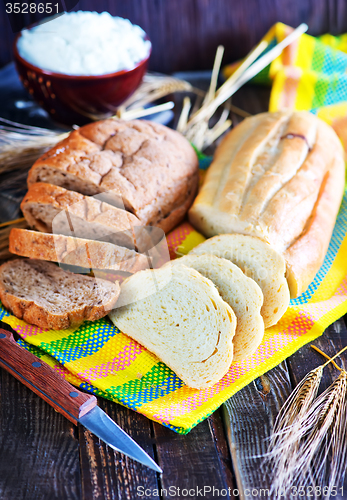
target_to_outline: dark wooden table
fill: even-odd
[[[160,475],[110,449],[82,427],[76,427],[5,371],[0,371],[0,500],[103,500],[166,499],[201,498],[209,499],[224,498],[270,498],[266,490],[269,486],[269,471],[263,470],[258,455],[266,451],[267,439],[278,411],[291,391],[307,372],[322,363],[322,357],[307,345],[278,366],[240,391],[210,417],[198,425],[187,436],[182,436],[120,405],[99,398],[99,405],[156,460],[165,473]],[[253,114],[267,109],[269,90],[261,87],[249,87],[240,90],[234,98],[234,104]],[[347,344],[347,331],[345,320],[341,319],[334,324],[314,343],[331,356]],[[337,371],[331,364],[325,371],[320,390],[329,386],[337,375]],[[347,498],[347,484],[345,484],[346,495],[339,492],[335,499]],[[233,115],[235,124],[241,118]],[[285,498],[299,498],[289,495]]]
[[[152,71],[168,72],[209,69],[212,67],[216,49],[220,43],[225,46],[224,62],[230,62],[245,56],[259,41],[275,22],[282,22],[294,27],[304,22],[309,25],[309,34],[316,36],[324,33],[341,34],[347,32],[347,3],[343,0],[195,0],[64,0],[63,3],[68,10],[107,11],[114,15],[124,17],[139,25],[145,30],[153,44],[153,49],[149,65]],[[5,6],[10,0],[4,0],[0,5],[0,67],[13,59],[12,46],[14,35]],[[13,21],[19,25],[27,26],[43,18],[39,13],[17,14],[11,16]]]

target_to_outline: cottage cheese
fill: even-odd
[[[63,15],[29,30],[23,30],[22,35],[18,41],[17,47],[20,55],[30,63],[43,69],[70,75],[101,75],[119,71],[132,69],[135,65],[148,56],[151,46],[150,42],[144,39],[145,33],[140,27],[132,24],[129,20],[118,17],[113,17],[108,13],[85,12],[79,11]]]

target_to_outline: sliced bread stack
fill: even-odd
[[[172,265],[183,265],[194,269],[214,283],[221,297],[233,310],[236,316],[237,322],[234,340],[233,339],[234,349],[233,362],[238,362],[253,354],[263,339],[264,331],[264,323],[261,313],[261,308],[263,304],[263,294],[260,288],[253,279],[249,278],[243,273],[239,267],[228,260],[211,255],[205,254],[201,255],[188,255],[176,260],[172,262]]]
[[[9,250],[16,255],[73,265],[95,270],[100,269],[106,269],[133,272],[153,266],[153,245],[150,233],[133,214],[110,205],[98,199],[67,190],[63,188],[43,183],[32,184],[21,204],[21,209],[29,225],[38,231],[19,229],[13,229],[10,234]],[[140,253],[147,250],[147,256]]]
[[[31,185],[21,204],[21,209],[26,220],[32,228],[45,233],[61,234],[89,239],[100,239],[135,250],[136,243],[135,234],[135,228],[141,225],[139,219],[131,213],[108,204],[95,197],[85,196],[79,193],[46,183],[39,182]]]
[[[110,318],[118,328],[155,354],[166,364],[190,387],[199,389],[209,387],[219,381],[227,373],[233,358],[233,341],[236,325],[236,317],[231,307],[223,300],[212,282],[194,269],[181,265],[167,265],[157,270],[145,270],[133,275],[122,283],[119,304],[124,304],[110,313]]]
[[[35,163],[29,175],[29,190],[21,205],[24,216],[34,230],[12,229],[10,236],[10,252],[31,259],[14,261],[0,267],[0,300],[18,317],[44,328],[67,328],[87,319],[98,319],[112,310],[110,317],[117,327],[150,350],[177,373],[188,386],[195,388],[209,387],[219,381],[227,372],[232,362],[238,362],[253,354],[263,339],[264,328],[276,324],[288,306],[289,296],[284,259],[266,243],[254,237],[235,234],[216,236],[195,247],[188,255],[154,270],[155,262],[165,263],[168,259],[167,244],[162,245],[164,233],[181,220],[191,202],[196,186],[197,165],[189,147],[169,131],[165,136],[165,129],[137,123],[127,124],[107,120],[80,129]],[[119,298],[119,285],[65,272],[50,261],[95,270],[125,271],[135,273],[123,282]],[[115,206],[120,200],[124,200],[124,207]],[[153,225],[149,230],[144,224]]]
[[[18,255],[77,265],[92,268],[96,265],[103,269],[108,269],[135,272],[140,269],[152,267],[169,259],[167,246],[161,244],[166,232],[170,230],[182,220],[193,201],[198,185],[198,161],[195,151],[182,135],[162,125],[144,121],[126,121],[109,119],[87,125],[76,130],[35,162],[28,175],[29,190],[21,205],[24,216],[31,228],[47,234],[38,236],[29,231],[12,231],[10,238],[10,250]]]
[[[89,196],[104,194],[104,200],[133,214],[145,225],[156,226],[167,232],[177,225],[184,217],[196,194],[198,183],[198,158],[192,146],[181,134],[160,124],[144,120],[127,121],[108,119],[80,127],[35,162],[28,175],[28,186],[41,181]]]
[[[146,256],[124,247],[101,241],[95,240],[90,240],[79,238],[56,234],[41,233],[36,231],[15,228],[10,232],[9,245],[9,249],[11,253],[26,257],[48,261],[90,269],[94,271],[106,269],[116,271],[136,272],[139,270],[150,267]]]
[[[157,271],[140,271],[123,282],[119,301],[109,316],[117,327],[153,352],[174,371],[189,387],[204,388],[212,385],[225,375],[232,362],[239,362],[254,353],[263,339],[264,327],[274,325],[284,313],[289,304],[289,291],[285,275],[285,264],[282,256],[265,243],[254,237],[235,234],[216,236],[194,248],[188,255],[167,264]],[[221,304],[235,315],[235,321],[230,325],[223,315]],[[220,327],[224,322],[227,332]],[[201,294],[202,287],[206,292]]]
[[[91,269],[96,276],[102,270],[122,271],[130,273],[165,263],[169,258],[164,231],[169,231],[181,221],[193,201],[198,186],[198,161],[196,153],[187,140],[180,134],[161,125],[143,121],[126,121],[109,119],[90,124],[75,131],[36,161],[28,175],[29,190],[20,206],[31,230],[13,229],[10,234],[10,251],[19,256],[46,261],[41,267],[28,261],[10,263],[1,270],[8,272],[12,265],[18,273],[18,279],[13,280],[14,287],[9,292],[8,279],[0,276],[1,296],[3,301],[16,315],[42,327],[66,328],[75,322],[74,301],[84,301],[88,312],[78,312],[78,318],[96,319],[97,315],[89,313],[91,305],[81,291],[79,279],[91,286],[90,279],[62,274],[63,270],[55,266],[52,287],[55,278],[65,280],[63,287],[67,287],[71,301],[71,309],[64,309],[62,302],[57,301],[55,309],[47,304],[49,288],[39,286],[45,275],[52,272],[51,262],[78,267],[84,273]],[[20,290],[26,269],[31,277],[30,288],[22,296]],[[100,288],[102,299],[108,288],[106,284]],[[51,319],[60,308],[61,320]],[[104,307],[102,316],[108,312]]]

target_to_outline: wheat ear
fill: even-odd
[[[328,358],[327,362],[308,373],[289,397],[280,411],[275,422],[268,453],[266,455],[266,463],[270,465],[273,471],[273,477],[272,492],[287,494],[293,484],[312,486],[315,493],[317,487],[323,487],[328,484],[326,499],[331,489],[328,485],[336,486],[338,481],[342,479],[345,466],[347,438],[344,427],[344,423],[347,413],[347,373],[342,369],[339,378],[321,395],[315,400],[322,376],[323,369],[345,350],[347,346],[331,358],[320,352]],[[327,459],[329,452],[331,456],[330,468]]]
[[[304,378],[291,394],[281,409],[275,421],[273,431],[267,456],[267,460],[272,470],[276,471],[272,486],[273,491],[285,490],[293,484],[293,479],[295,472],[296,457],[298,453],[299,441],[302,436],[302,430],[300,422],[317,395],[323,372],[323,368],[319,366],[307,374]]]
[[[330,485],[336,487],[343,478],[345,469],[346,457],[346,433],[345,429],[347,400],[346,396],[347,388],[347,373],[343,370],[333,384],[317,398],[301,422],[304,434],[299,453],[296,458],[296,466],[299,471],[299,484],[306,484],[310,481],[315,486],[325,487]]]

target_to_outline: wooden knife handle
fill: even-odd
[[[37,357],[16,343],[11,332],[0,328],[0,366],[6,370],[43,399],[57,411],[62,414],[72,422],[77,425],[77,419],[81,417],[95,406],[97,402],[95,396],[86,394],[81,392],[66,381],[48,365]]]

